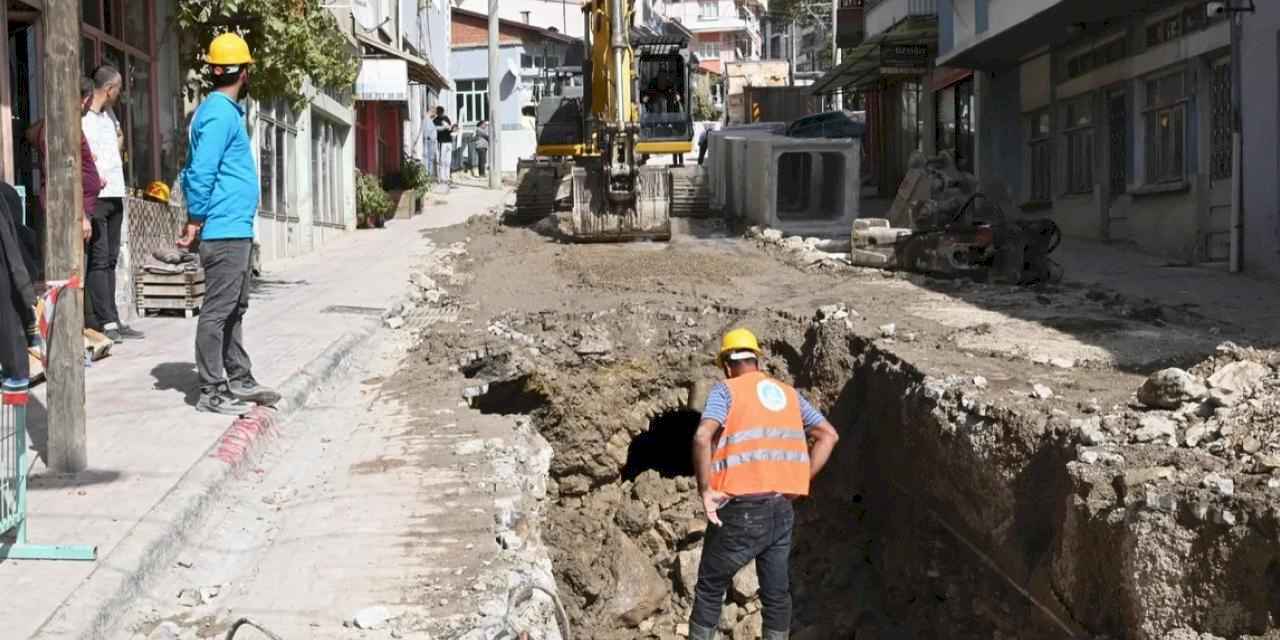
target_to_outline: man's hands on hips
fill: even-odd
[[[706,513],[709,522],[717,526],[722,526],[722,522],[717,513],[718,509],[728,503],[731,498],[728,494],[712,489],[706,489],[701,495],[703,508]]]
[[[185,226],[182,236],[178,239],[176,243],[179,248],[190,250],[194,248],[199,242],[199,236],[201,228],[201,224],[188,222]]]

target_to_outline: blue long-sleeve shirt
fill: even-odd
[[[260,186],[251,146],[244,122],[245,110],[222,92],[215,92],[205,99],[196,112],[190,125],[188,162],[182,173],[182,185],[190,219],[203,223],[201,238],[207,240],[252,238],[254,217],[259,203]]]

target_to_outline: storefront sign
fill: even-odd
[[[928,45],[920,44],[887,44],[880,47],[882,75],[921,74],[926,73],[928,68],[929,50]]]
[[[407,62],[402,59],[388,58],[384,59],[363,59],[356,83],[355,95],[357,100],[366,101],[408,101],[408,73]]]

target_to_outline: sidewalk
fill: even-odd
[[[194,320],[164,317],[140,319],[135,325],[147,334],[147,340],[116,345],[112,355],[86,371],[89,470],[74,477],[47,476],[42,455],[33,465],[29,497],[29,539],[37,544],[88,544],[98,546],[97,562],[2,562],[0,566],[0,616],[6,638],[29,638],[63,602],[73,607],[97,608],[102,602],[76,601],[76,588],[98,571],[130,574],[139,569],[111,554],[125,540],[156,535],[167,521],[153,512],[228,428],[231,418],[195,412],[199,383],[193,363]],[[380,320],[380,311],[400,299],[422,243],[420,231],[459,223],[502,202],[506,194],[457,185],[447,197],[431,196],[424,214],[413,219],[388,222],[388,229],[351,232],[309,255],[268,264],[256,288],[246,320],[245,339],[255,365],[255,376],[266,385],[281,386],[333,343]],[[32,396],[32,446],[43,454],[45,441],[42,390]],[[350,307],[336,312],[323,312],[329,306]]]
[[[1168,260],[1140,253],[1134,248],[1121,244],[1107,244],[1074,238],[1067,238],[1051,257],[1064,266],[1066,281],[1100,285],[1136,299],[1149,298],[1165,306],[1180,307],[1191,313],[1205,317],[1225,333],[1234,328],[1247,333],[1254,343],[1280,343],[1280,282],[1258,278],[1245,274],[1231,274],[1225,268],[1207,267],[1171,266]]]

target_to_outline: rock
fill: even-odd
[[[727,602],[723,607],[719,625],[720,630],[727,633],[731,631],[742,615],[742,610],[740,606],[733,602]]]
[[[1080,453],[1079,459],[1083,464],[1092,465],[1097,463],[1099,459],[1099,454],[1095,451],[1087,450]]]
[[[987,379],[982,376],[976,376],[971,380],[975,387],[980,388],[986,388],[989,384]]]
[[[1262,443],[1257,438],[1250,436],[1244,440],[1241,446],[1242,451],[1249,454],[1255,454],[1261,449]]]
[[[1215,473],[1206,476],[1202,481],[1203,486],[1210,489],[1223,496],[1230,496],[1234,495],[1234,480]]]
[[[1208,404],[1214,407],[1229,408],[1237,405],[1244,400],[1244,394],[1227,389],[1213,388],[1208,391]]]
[[[668,586],[652,565],[649,559],[629,537],[617,534],[613,538],[612,572],[614,579],[613,592],[607,597],[606,612],[628,627],[635,627],[656,612],[668,594]]]
[[[1173,477],[1175,470],[1173,467],[1147,467],[1143,468],[1132,469],[1125,471],[1122,478],[1125,486],[1131,488],[1139,486],[1143,484]]]
[[[391,617],[389,610],[383,606],[373,606],[362,609],[355,614],[352,620],[355,627],[360,629],[369,630],[374,630],[382,628],[388,621]]]
[[[1092,446],[1098,446],[1107,442],[1107,437],[1102,428],[1102,421],[1100,417],[1095,416],[1090,418],[1080,419],[1073,419],[1069,422],[1073,430],[1080,434],[1081,440],[1086,444]]]
[[[1276,454],[1265,454],[1257,457],[1256,464],[1258,470],[1264,472],[1269,472],[1280,468],[1280,455]]]
[[[820,323],[824,323],[835,320],[840,320],[849,317],[849,313],[845,305],[838,304],[820,306],[815,317]]]
[[[1075,367],[1075,362],[1073,359],[1063,358],[1051,358],[1048,363],[1054,367],[1062,369],[1071,369]]]
[[[1140,402],[1147,407],[1166,409],[1178,409],[1185,403],[1197,400],[1204,396],[1207,390],[1200,380],[1186,371],[1176,368],[1168,368],[1156,372],[1147,379],[1138,391],[1137,395]]]
[[[586,356],[595,356],[604,355],[610,353],[613,349],[612,343],[606,335],[594,333],[581,336],[581,340],[575,348],[575,352],[579,355]]]
[[[708,526],[705,518],[701,517],[695,517],[687,520],[680,541],[683,544],[688,544],[696,541],[702,539]]]
[[[737,573],[733,578],[729,595],[736,602],[744,605],[756,597],[760,587],[756,570],[756,563],[752,561]]]
[[[1226,365],[1213,374],[1208,381],[1212,388],[1225,390],[1242,394],[1247,396],[1257,388],[1270,373],[1270,369],[1266,366],[1256,362],[1248,361],[1240,361]]]
[[[697,576],[701,555],[701,548],[695,548],[679,552],[677,556],[677,576],[682,593],[687,596],[693,596],[697,580]]]
[[[763,239],[770,242],[781,242],[783,238],[783,233],[781,230],[769,228],[771,229],[766,229],[760,234]]]
[[[181,629],[174,621],[166,621],[157,626],[151,633],[147,635],[147,640],[179,640],[181,636]]]
[[[688,623],[679,623],[676,627],[676,634],[680,637],[687,638],[689,635],[689,627]]]
[[[801,251],[805,249],[805,244],[803,238],[796,236],[789,236],[782,241],[782,245],[787,249],[793,251]]]
[[[1270,490],[1280,492],[1280,478],[1272,478],[1267,480],[1267,486]]]
[[[892,323],[887,324],[879,326],[879,332],[881,337],[888,338],[893,338],[896,334],[896,324]]]
[[[385,319],[384,323],[386,327],[392,330],[397,330],[405,326],[405,321],[403,317],[397,316],[393,316]]]
[[[1160,414],[1149,414],[1143,416],[1139,422],[1139,428],[1132,433],[1132,440],[1141,443],[1151,442],[1161,439],[1169,439],[1176,438],[1177,429],[1175,423],[1170,419]]]
[[[410,277],[410,281],[414,286],[423,291],[431,290],[437,288],[437,286],[433,279],[421,272],[414,272]]]
[[[1209,428],[1204,425],[1195,425],[1187,429],[1184,435],[1184,441],[1187,447],[1194,448],[1208,436],[1212,435]]]
[[[615,518],[620,528],[625,532],[633,536],[637,536],[652,526],[659,516],[659,507],[655,504],[647,505],[638,500],[627,500],[618,511]]]
[[[1033,385],[1032,390],[1032,397],[1042,400],[1047,400],[1054,397],[1054,393],[1048,386],[1038,383]]]
[[[184,588],[179,593],[177,597],[179,606],[190,607],[196,607],[201,605],[205,602],[199,589],[195,588]]]
[[[741,618],[733,628],[731,633],[733,640],[755,640],[761,632],[762,626],[762,613],[758,612],[750,612]]]

